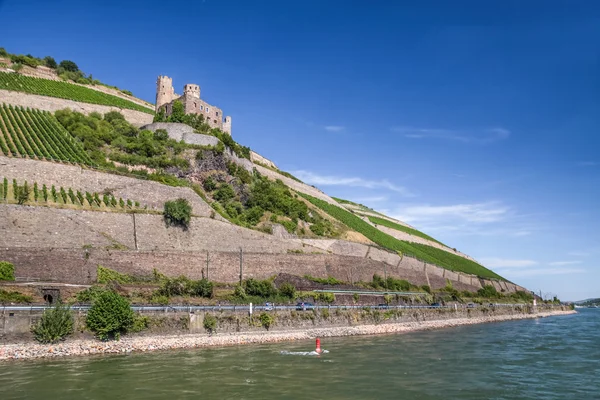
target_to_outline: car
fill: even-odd
[[[380,304],[376,307],[379,309],[388,309],[391,307],[387,304],[381,303],[383,304]]]
[[[314,304],[306,302],[300,302],[302,303],[297,303],[296,308],[297,311],[301,311],[312,310],[314,309]]]
[[[436,308],[442,307],[441,306],[441,304],[437,302],[433,303],[429,306]]]
[[[274,309],[274,307],[273,303],[267,302],[266,301],[264,308],[265,311],[273,311]]]
[[[467,306],[467,308],[475,308],[475,304],[473,303],[468,303]]]

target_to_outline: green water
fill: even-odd
[[[323,346],[329,353],[318,357],[305,355],[281,354],[281,351],[300,352],[313,350],[313,341],[158,353],[64,359],[47,361],[21,361],[0,364],[0,400],[21,399],[99,399],[106,400],[129,399],[387,399],[600,399],[600,310],[583,310],[577,315],[479,325],[391,336],[345,338],[330,338],[323,340]]]

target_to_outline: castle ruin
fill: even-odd
[[[159,76],[157,80],[156,105],[155,111],[158,113],[162,107],[167,117],[172,113],[173,102],[178,101],[183,104],[185,114],[198,114],[203,115],[205,120],[211,128],[217,128],[231,135],[231,116],[224,116],[221,109],[209,104],[200,98],[200,89],[199,85],[193,84],[188,84],[184,85],[183,95],[179,95],[175,93],[172,83],[172,78],[165,76]]]

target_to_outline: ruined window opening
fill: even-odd
[[[50,294],[45,294],[43,297],[44,301],[51,305],[53,302],[53,296]]]
[[[213,120],[214,123],[217,124],[217,120]]]
[[[219,116],[219,112],[216,112],[216,116]]]

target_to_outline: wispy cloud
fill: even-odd
[[[486,223],[499,221],[505,218],[509,212],[509,208],[496,202],[486,202],[482,203],[460,204],[439,206],[425,205],[411,206],[400,208],[393,216],[405,222],[427,222],[433,220],[439,221],[442,218],[460,220],[469,222]]]
[[[532,266],[539,264],[536,260],[523,259],[507,259],[492,257],[482,258],[480,260],[486,267],[493,268],[520,268]]]
[[[590,255],[590,253],[589,252],[581,251],[572,251],[567,254],[569,255],[577,257],[586,257]]]
[[[402,134],[405,138],[416,139],[439,139],[467,143],[486,144],[507,139],[512,133],[508,130],[500,127],[477,130],[460,130],[438,129],[407,127],[395,127],[390,130]]]
[[[367,205],[367,206],[372,203],[378,203],[385,202],[389,200],[389,196],[373,196],[371,197],[364,197],[354,198],[353,202],[354,201],[358,203]]]
[[[554,262],[550,262],[549,265],[554,266],[560,266],[575,265],[580,264],[583,262],[581,261],[556,261]]]
[[[324,129],[329,132],[340,132],[345,130],[345,128],[344,126],[332,125],[327,125],[329,126],[324,126]]]
[[[581,161],[577,163],[577,166],[582,167],[592,167],[600,165],[600,163],[595,161]]]
[[[583,269],[579,268],[535,268],[533,269],[526,269],[520,270],[508,269],[505,271],[498,269],[496,272],[509,278],[516,278],[534,276],[545,275],[559,275],[581,273],[587,272]]]
[[[291,171],[296,176],[303,181],[311,184],[325,186],[338,186],[359,187],[371,189],[386,189],[400,194],[407,197],[412,197],[416,195],[403,186],[399,186],[387,180],[371,180],[358,177],[346,177],[327,175],[322,175],[308,171],[303,170]]]

